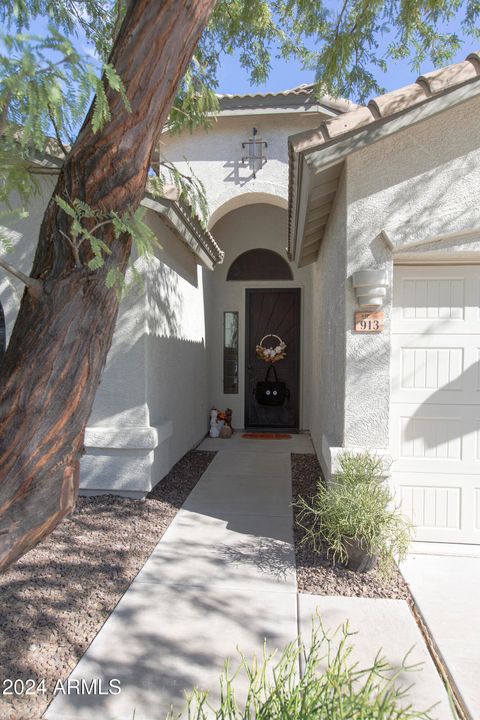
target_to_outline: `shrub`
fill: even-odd
[[[318,552],[326,545],[327,551],[333,555],[333,560],[346,563],[348,559],[347,545],[348,541],[356,541],[367,555],[378,557],[380,571],[388,576],[395,566],[395,562],[405,558],[412,538],[413,527],[410,521],[402,515],[394,503],[394,498],[384,477],[384,467],[382,459],[370,453],[354,454],[345,451],[339,458],[340,472],[327,488],[320,480],[316,492],[309,502],[301,497],[296,504],[298,510],[297,523],[306,531],[302,541]]]
[[[167,720],[186,718],[190,720],[280,720],[430,720],[429,710],[414,710],[408,700],[408,688],[399,689],[397,681],[400,674],[418,669],[418,665],[408,665],[408,654],[400,668],[393,668],[379,653],[370,667],[361,669],[349,660],[353,647],[349,643],[348,624],[329,637],[320,625],[313,628],[311,642],[307,648],[299,641],[291,643],[275,664],[272,656],[264,656],[263,663],[247,663],[244,657],[238,670],[232,674],[227,663],[220,681],[220,703],[216,708],[209,704],[207,694],[196,689],[188,699],[186,714],[178,715],[169,714]],[[246,673],[248,690],[245,702],[240,705],[236,698],[235,685],[241,673]],[[298,671],[301,658],[303,673],[300,678]]]

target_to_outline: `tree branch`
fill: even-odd
[[[43,295],[43,283],[39,280],[28,276],[15,268],[2,258],[0,256],[0,267],[18,279],[26,285],[31,295],[38,299]]]
[[[66,239],[72,251],[76,267],[81,268],[82,264],[80,260],[79,251],[79,246],[72,240],[68,234],[64,232],[60,229],[59,231],[62,236]]]
[[[12,93],[9,91],[6,95],[4,104],[2,109],[0,113],[0,138],[4,132],[7,125],[8,113],[9,108],[12,98]]]
[[[49,105],[48,111],[51,123],[55,133],[58,145],[66,157],[68,155],[68,151],[66,147],[63,143],[60,135],[59,130],[52,111]]]

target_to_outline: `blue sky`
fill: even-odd
[[[223,55],[218,77],[219,83],[218,92],[222,93],[273,92],[288,89],[300,84],[314,82],[314,71],[307,71],[302,69],[298,62],[292,60],[287,62],[276,58],[272,55],[272,69],[266,85],[252,85],[249,80],[248,74],[240,65],[238,57]],[[370,67],[380,85],[387,90],[392,90],[415,81],[419,73],[411,67],[409,61],[405,60],[401,62],[389,63],[389,69],[385,75],[378,67]],[[464,39],[464,45],[451,62],[458,62],[464,60],[469,53],[478,49],[478,41],[474,42],[471,38]],[[46,21],[39,17],[32,25],[31,32],[42,34],[46,32]],[[460,25],[458,20],[453,20],[448,27],[441,29],[455,32],[462,38]],[[84,39],[80,38],[78,44],[82,52],[90,54],[93,50],[88,47]],[[434,69],[430,62],[425,62],[420,72],[427,72]],[[388,38],[384,38],[381,46],[386,47],[388,43]],[[331,3],[335,5],[336,0]]]
[[[249,81],[248,75],[241,67],[237,57],[223,57],[219,77],[219,93],[235,93],[279,91],[291,88],[302,83],[310,83],[314,81],[314,71],[304,71],[296,61],[286,62],[272,57],[272,70],[267,83],[259,86],[252,86]],[[415,81],[420,73],[416,69],[411,67],[409,59],[401,62],[388,63],[388,73],[383,73],[377,66],[370,66],[370,70],[380,85],[388,91],[401,87]],[[454,17],[449,24],[439,29],[443,32],[455,33],[463,42],[462,48],[450,62],[459,62],[464,60],[469,53],[479,49],[480,42],[463,36],[460,20]],[[395,39],[387,35],[379,40],[380,47],[384,53],[388,43]],[[425,62],[421,68],[421,74],[435,69],[431,62]],[[337,0],[327,0],[333,9],[338,4]],[[314,49],[313,43],[309,46]]]
[[[267,83],[263,85],[251,85],[247,73],[241,68],[237,58],[233,57],[223,57],[219,77],[219,93],[275,92],[291,88],[302,83],[310,83],[314,81],[314,71],[303,71],[299,64],[293,61],[287,62],[273,59],[271,73]],[[386,75],[376,67],[370,68],[380,85],[388,91],[401,87],[415,81],[419,74],[416,70],[411,68],[408,61],[389,63],[389,69]],[[467,41],[460,51],[451,62],[459,62],[464,60],[469,53],[475,51],[480,43],[471,41]],[[426,62],[421,69],[422,73],[435,69],[430,62]]]

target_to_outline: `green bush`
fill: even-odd
[[[186,718],[190,720],[317,720],[430,720],[430,709],[423,711],[413,709],[408,700],[408,689],[399,689],[397,681],[400,674],[418,669],[418,665],[409,665],[407,655],[400,668],[393,668],[379,653],[370,667],[361,669],[349,660],[353,647],[349,643],[350,634],[347,625],[329,637],[321,625],[313,628],[311,641],[308,648],[299,641],[292,643],[274,664],[274,658],[265,656],[262,663],[247,663],[244,657],[238,670],[232,674],[227,663],[220,681],[221,698],[217,707],[210,705],[206,694],[197,690],[188,698],[186,713],[179,715],[169,714],[167,720]],[[242,673],[247,673],[247,698],[241,704],[237,699],[234,687]],[[303,670],[302,678],[299,675],[299,659]]]
[[[377,557],[380,571],[388,576],[395,566],[395,561],[401,561],[406,556],[413,534],[413,527],[410,521],[400,513],[399,508],[395,506],[393,495],[384,477],[385,472],[382,459],[370,453],[356,454],[345,452],[339,457],[340,471],[327,488],[322,481],[318,482],[316,494],[309,501],[301,497],[297,502],[297,522],[305,533],[302,541],[318,552],[326,546],[327,552],[332,553],[334,561],[347,562],[348,558],[346,542],[356,540],[366,554]]]

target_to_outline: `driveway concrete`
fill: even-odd
[[[458,546],[459,556],[443,555],[410,555],[402,565],[401,569],[426,624],[442,657],[451,678],[461,696],[464,704],[473,720],[480,719],[480,557],[461,557],[462,547]]]
[[[132,720],[135,712],[135,720],[163,720],[171,706],[178,713],[184,708],[184,693],[196,687],[208,690],[213,704],[219,699],[219,677],[227,657],[235,669],[239,663],[238,648],[248,657],[263,658],[265,640],[269,651],[284,649],[302,631],[303,635],[318,607],[326,626],[336,626],[350,618],[352,628],[362,631],[359,658],[368,663],[381,646],[388,649],[393,662],[400,660],[410,644],[416,643],[428,669],[419,682],[424,699],[420,707],[442,697],[442,690],[405,603],[364,601],[354,598],[320,598],[305,595],[297,601],[291,503],[291,452],[313,452],[308,436],[295,436],[290,440],[242,440],[237,434],[232,441],[206,441],[201,448],[220,450],[146,563],[71,675],[70,681],[101,681],[104,692],[112,678],[120,679],[121,693],[57,695],[46,713],[47,720]],[[238,676],[235,685],[240,703],[247,687],[245,675]],[[432,717],[445,720],[441,714]]]

